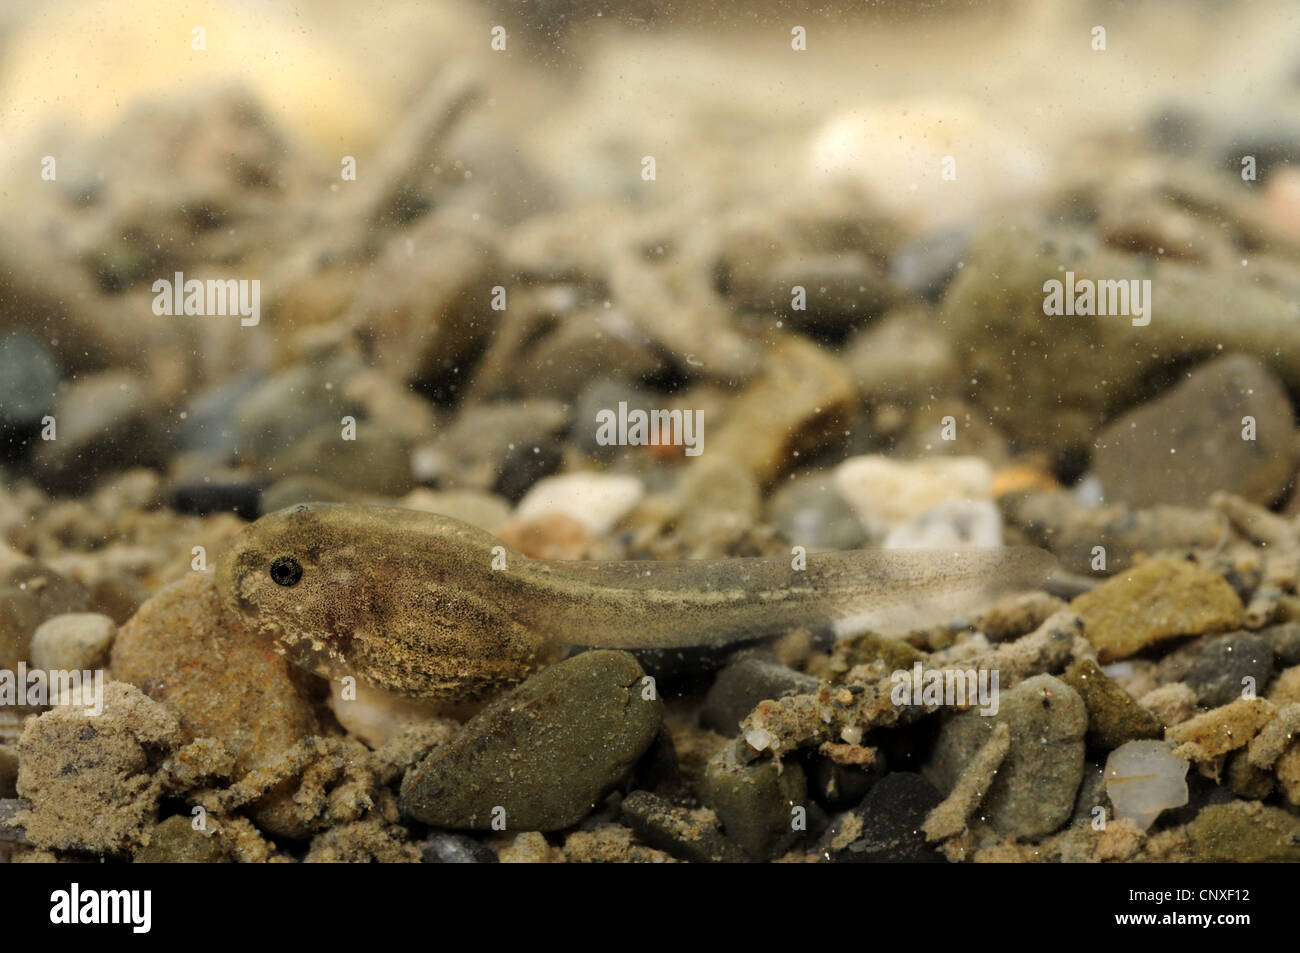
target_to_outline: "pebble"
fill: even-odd
[[[133,858],[135,863],[217,863],[226,860],[225,853],[216,837],[194,828],[191,818],[181,815],[175,815],[161,822],[154,827],[149,837],[149,842],[135,851]]]
[[[33,451],[30,463],[32,473],[44,489],[69,493],[87,491],[103,476],[115,469],[131,466],[161,466],[163,449],[156,424],[157,408],[138,374],[122,370],[91,374],[65,384],[55,409],[56,439],[40,441]]]
[[[892,291],[879,261],[859,251],[832,251],[807,253],[795,252],[773,262],[761,270],[733,272],[727,293],[741,308],[766,314],[775,313],[786,314],[792,326],[813,334],[823,333],[838,338],[886,308],[892,297]],[[805,288],[805,306],[803,310],[791,310],[791,289],[796,286]]]
[[[844,360],[862,399],[871,402],[891,401],[909,407],[924,403],[933,395],[947,393],[955,389],[960,380],[960,367],[947,337],[936,327],[931,314],[913,309],[905,309],[897,313],[892,313],[854,335],[845,345]]]
[[[1294,622],[1287,622],[1282,624],[1274,626],[1261,630],[1258,635],[1267,640],[1271,649],[1279,662],[1288,666],[1300,665],[1300,623]]]
[[[1198,366],[1175,388],[1114,420],[1099,434],[1093,446],[1092,465],[1103,486],[1107,500],[1142,507],[1165,505],[1205,506],[1214,492],[1226,491],[1262,505],[1271,504],[1285,491],[1295,471],[1295,428],[1291,403],[1280,380],[1260,362],[1245,355],[1229,355]],[[1254,438],[1243,439],[1243,417],[1254,418]]]
[[[572,438],[582,452],[598,460],[608,461],[616,457],[625,449],[616,444],[602,444],[596,441],[599,425],[597,415],[602,411],[616,411],[621,401],[630,409],[649,409],[659,407],[662,398],[641,387],[618,378],[601,376],[586,384],[574,401],[571,432]]]
[[[1203,713],[1166,730],[1166,738],[1179,746],[1175,753],[1181,757],[1200,762],[1210,762],[1222,755],[1247,745],[1275,714],[1277,708],[1264,698],[1238,699],[1229,704]]]
[[[891,259],[890,276],[913,296],[932,303],[940,301],[951,280],[957,272],[970,240],[970,229],[965,227],[954,227],[925,233],[903,244]],[[885,352],[899,354],[906,352]]]
[[[401,508],[445,515],[493,533],[510,517],[510,506],[500,498],[483,492],[464,490],[434,491],[424,488],[417,488],[396,502]]]
[[[286,368],[248,390],[237,402],[233,414],[238,426],[236,444],[239,461],[261,466],[276,456],[287,452],[315,430],[332,424],[336,436],[340,434],[343,416],[361,414],[360,404],[346,396],[344,383],[361,368],[359,362],[353,357],[338,357],[314,364],[300,364]]]
[[[83,587],[40,563],[21,561],[10,566],[0,577],[0,669],[15,670],[19,662],[29,659],[31,639],[38,627],[47,620],[60,614],[83,612],[88,608],[89,596]]]
[[[805,775],[798,763],[792,760],[779,763],[769,758],[748,762],[745,755],[748,749],[744,740],[738,739],[709,760],[700,787],[700,797],[704,804],[715,811],[728,838],[736,843],[754,860],[764,860],[780,855],[800,838],[801,830],[794,825],[800,808],[805,817],[809,806]]]
[[[703,453],[735,461],[749,470],[762,485],[769,485],[798,462],[800,458],[844,440],[857,403],[857,391],[846,368],[835,356],[805,338],[791,335],[782,337],[768,350],[765,370],[734,399],[726,416],[711,437],[706,430]]]
[[[642,842],[684,861],[703,863],[730,863],[745,862],[748,858],[743,850],[723,836],[716,823],[716,817],[706,810],[692,810],[674,805],[664,798],[646,790],[638,790],[629,794],[622,802],[620,808],[622,817]]]
[[[1263,360],[1293,388],[1300,380],[1300,330],[1294,322],[1294,297],[1280,288],[1264,285],[1235,259],[1219,267],[1192,267],[1180,262],[1119,253],[1082,231],[1040,230],[997,224],[976,236],[943,301],[939,319],[961,361],[965,378],[980,381],[972,394],[992,419],[1023,447],[1041,448],[1061,460],[1090,446],[1102,425],[1150,393],[1152,377],[1170,366],[1202,360],[1206,354],[1240,352]],[[1131,315],[1081,316],[1045,316],[1043,284],[1048,277],[1062,278],[1070,270],[1077,280],[1149,279],[1155,295],[1149,325],[1133,327]],[[1233,430],[1239,437],[1241,413]],[[1013,350],[1018,360],[1006,360]]]
[[[347,320],[386,373],[401,380],[414,383],[438,395],[453,396],[464,383],[458,369],[494,330],[499,313],[486,308],[487,295],[495,283],[493,248],[477,236],[453,229],[445,219],[431,213],[388,241],[360,284]],[[420,248],[419,261],[414,263],[408,249],[414,245]]]
[[[23,331],[9,333],[0,338],[0,458],[17,460],[29,452],[42,427],[42,418],[54,413],[61,375],[53,356],[42,341]]]
[[[583,525],[572,517],[558,513],[530,520],[513,520],[500,524],[495,532],[499,539],[531,558],[569,560],[583,559],[591,543],[591,536]]]
[[[1105,767],[1106,791],[1118,819],[1131,821],[1144,831],[1149,829],[1161,812],[1188,804],[1188,787],[1186,779],[1189,762],[1174,755],[1169,744],[1154,740],[1134,740],[1121,745],[1111,752]]]
[[[1222,706],[1242,697],[1248,684],[1256,695],[1264,696],[1272,680],[1275,657],[1268,638],[1247,632],[1237,632],[1221,636],[1198,640],[1169,654],[1159,663],[1158,676],[1162,682],[1181,682],[1195,691],[1199,704],[1211,708]]]
[[[492,488],[493,493],[513,503],[519,502],[538,481],[560,471],[564,462],[563,447],[557,438],[548,437],[534,443],[517,444],[508,452],[502,462],[500,472]]]
[[[364,502],[364,496],[344,489],[323,478],[307,474],[299,474],[278,480],[262,489],[258,502],[258,515],[264,515],[302,503]]]
[[[47,620],[37,628],[32,638],[30,654],[33,667],[44,670],[80,671],[98,669],[105,663],[118,628],[113,620],[104,615],[92,613],[70,613],[56,616]]]
[[[410,445],[402,438],[375,420],[356,420],[354,439],[344,439],[342,426],[338,420],[323,424],[271,459],[267,466],[270,476],[279,479],[292,476],[308,475],[326,480],[346,491],[383,497],[399,497],[414,487]]]
[[[584,818],[598,801],[625,777],[654,740],[662,720],[662,704],[644,679],[644,672],[629,653],[616,651],[589,651],[546,668],[488,706],[460,729],[456,735],[408,772],[401,786],[401,804],[405,813],[436,828],[491,829],[496,808],[503,808],[506,831],[552,831],[571,826]]]
[[[943,800],[941,793],[922,775],[910,772],[894,772],[886,775],[875,784],[857,807],[838,818],[823,836],[819,852],[823,858],[836,862],[885,862],[894,863],[943,862],[942,856],[926,842],[923,826],[926,818]]]
[[[1082,697],[1065,683],[1049,675],[1037,675],[1001,693],[998,714],[986,717],[973,709],[954,716],[944,724],[924,772],[941,792],[950,792],[997,724],[1006,723],[1011,729],[1011,747],[977,814],[1003,834],[1031,838],[1043,836],[1057,830],[1071,815],[1083,776],[1088,716]]]
[[[866,455],[848,459],[839,465],[833,473],[833,483],[872,535],[883,535],[893,528],[914,520],[940,504],[956,501],[991,500],[993,469],[984,459],[970,457],[909,461],[900,461],[877,455]]]
[[[1086,639],[1097,648],[1099,661],[1106,662],[1127,658],[1158,642],[1178,637],[1220,632],[1237,627],[1242,623],[1244,610],[1237,594],[1221,575],[1183,559],[1171,556],[1153,558],[1116,576],[1092,591],[1076,597],[1070,607],[1083,618]]]
[[[803,475],[780,483],[769,499],[767,505],[767,520],[788,540],[808,548],[831,549],[856,549],[867,541],[867,535],[856,514],[825,474]]]
[[[0,799],[16,797],[16,782],[18,771],[18,755],[15,748],[0,743]]]
[[[1061,680],[1075,690],[1083,700],[1088,713],[1087,743],[1091,746],[1107,750],[1115,749],[1131,740],[1160,738],[1164,728],[1154,714],[1144,708],[1091,659],[1080,658],[1075,660],[1061,676]]]
[[[168,491],[169,504],[176,512],[203,515],[220,512],[231,512],[250,522],[261,514],[261,498],[270,481],[264,477],[243,471],[229,470],[218,470],[201,476],[190,476],[173,484]]]
[[[174,711],[187,738],[216,738],[234,754],[235,780],[255,770],[278,768],[297,745],[319,732],[316,716],[295,669],[225,611],[210,573],[193,573],[155,593],[119,631],[111,653],[111,677],[133,684]],[[306,832],[295,819],[287,796],[277,791],[253,807],[254,816],[270,833],[302,837]]]
[[[629,475],[577,472],[544,478],[534,485],[516,507],[515,517],[523,521],[557,515],[567,516],[576,520],[593,536],[598,537],[605,534],[640,501],[644,494],[644,486],[638,478]]]
[[[990,500],[954,500],[939,505],[923,512],[907,522],[893,526],[887,534],[882,545],[886,549],[999,548],[1003,543],[1002,520],[997,506]]]
[[[1227,862],[1250,863],[1300,861],[1300,818],[1281,809],[1252,801],[1240,801],[1228,804],[1216,804],[1205,807],[1187,829],[1197,858],[1200,862]]]
[[[207,388],[192,399],[184,408],[173,432],[173,444],[178,451],[204,451],[229,458],[238,451],[240,434],[238,411],[240,402],[264,383],[265,379],[260,372],[250,370]]]
[[[559,401],[535,399],[521,402],[503,402],[467,407],[433,440],[416,447],[411,458],[417,481],[444,489],[489,490],[500,476],[503,463],[514,446],[522,444],[531,446],[546,437],[560,433],[568,424],[567,406]]]
[[[786,667],[774,658],[758,654],[747,654],[734,660],[718,673],[707,695],[700,713],[701,725],[728,736],[736,735],[743,720],[759,702],[768,699],[776,700],[786,695],[816,692],[820,684],[819,680]]]

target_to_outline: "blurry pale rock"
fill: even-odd
[[[791,336],[783,337],[768,350],[764,371],[733,401],[727,418],[712,437],[706,429],[703,445],[704,453],[735,460],[750,470],[764,486],[798,463],[800,457],[842,440],[858,396],[850,376],[840,361],[805,337]]]
[[[216,738],[234,753],[237,778],[257,769],[276,769],[294,747],[319,731],[314,710],[294,669],[259,637],[246,629],[222,607],[211,573],[193,573],[156,593],[119,632],[110,657],[113,678],[131,683],[175,712],[187,738]],[[264,824],[275,811],[276,791],[258,803],[253,812]],[[272,832],[301,837],[294,826]]]
[[[94,613],[74,613],[56,616],[41,624],[33,635],[30,652],[32,665],[38,669],[73,671],[99,669],[106,660],[117,630],[112,618]]]
[[[344,438],[345,425],[335,422],[325,423],[270,460],[267,466],[273,477],[281,478],[304,474],[320,477],[347,491],[384,497],[396,497],[408,492],[414,484],[410,444],[399,436],[387,430],[385,424],[371,419],[358,419],[348,438]]]
[[[494,532],[500,539],[531,558],[570,560],[581,559],[586,553],[591,541],[591,537],[586,527],[574,517],[560,512],[527,520],[516,519],[501,523]]]
[[[1023,492],[1002,497],[999,502],[1008,523],[1021,531],[1035,544],[1050,549],[1068,571],[1088,574],[1104,570],[1093,567],[1099,556],[1094,547],[1102,547],[1105,559],[1104,572],[1113,573],[1130,568],[1138,554],[1167,550],[1213,549],[1230,529],[1223,515],[1204,508],[1161,506],[1137,509],[1118,504],[1096,507],[1081,505],[1074,494],[1064,491],[1049,492]]]
[[[1171,367],[1203,359],[1205,355],[1233,351],[1258,357],[1292,387],[1300,384],[1300,304],[1289,292],[1258,282],[1239,261],[1215,267],[1123,254],[1099,246],[1096,238],[1081,232],[1045,231],[1026,226],[993,228],[978,236],[945,297],[940,316],[967,376],[980,382],[971,392],[993,419],[1023,444],[1059,452],[1089,446],[1101,425],[1126,408],[1148,399],[1149,380]],[[1149,323],[1135,313],[1088,316],[1044,314],[1046,281],[1064,279],[1073,271],[1076,288],[1082,280],[1123,282],[1131,294],[1131,282],[1150,280]]]
[[[641,500],[644,494],[644,486],[638,478],[628,475],[578,472],[549,477],[536,483],[516,508],[515,518],[525,520],[554,515],[565,515],[577,520],[593,536],[604,535]]]
[[[1293,240],[1300,242],[1300,167],[1282,167],[1274,170],[1266,179],[1264,196],[1265,216],[1274,229]]]
[[[951,392],[959,382],[960,368],[951,346],[931,312],[911,308],[892,314],[859,332],[845,345],[845,362],[863,399],[870,401],[893,400],[910,406],[934,395]]]
[[[504,373],[511,388],[524,397],[573,398],[596,377],[613,374],[632,379],[648,377],[667,368],[666,361],[651,339],[619,309],[597,306],[582,309],[561,319],[555,329],[538,340],[535,336],[521,342]]]
[[[407,441],[413,442],[430,438],[436,426],[436,415],[431,405],[407,387],[375,369],[367,368],[350,376],[344,386],[345,397],[361,405],[369,419],[382,422],[386,430]]]
[[[569,422],[565,404],[556,400],[531,400],[519,402],[504,402],[465,407],[434,441],[415,447],[412,459],[415,477],[419,482],[436,484],[443,489],[489,490],[499,477],[502,464],[516,445],[531,445],[542,439],[560,433]]]
[[[113,853],[125,851],[140,843],[155,817],[162,793],[161,764],[170,752],[184,743],[184,735],[173,712],[124,682],[109,682],[104,689],[102,714],[90,716],[82,705],[55,708],[28,722],[20,742],[20,766],[16,790],[31,806],[19,819],[33,843],[49,848],[78,848]]]
[[[867,535],[856,514],[833,484],[829,473],[803,474],[780,483],[767,502],[767,518],[788,541],[807,547],[833,549],[855,549],[867,541]]]
[[[813,252],[791,251],[762,270],[733,268],[728,281],[728,295],[742,308],[765,314],[779,313],[794,327],[814,333],[823,332],[839,337],[886,309],[895,293],[879,260],[860,251],[829,251]],[[803,287],[805,296],[803,309],[792,309],[792,287]]]
[[[979,814],[999,832],[1022,837],[1040,837],[1057,829],[1070,817],[1084,772],[1085,745],[1084,736],[1088,723],[1087,709],[1079,694],[1062,681],[1049,675],[1036,675],[1000,695],[998,714],[986,717],[973,709],[952,716],[944,725],[923,773],[944,793],[951,792],[964,771],[987,742],[996,724],[1007,723],[1011,730],[1011,746],[983,800]]]
[[[0,650],[0,670],[14,670],[19,662],[30,659],[30,642],[38,627],[48,619],[66,613],[85,612],[90,598],[83,587],[41,563],[16,559],[0,566]]]
[[[966,227],[953,227],[930,232],[908,241],[897,250],[890,263],[890,276],[909,293],[925,301],[939,302],[953,277],[962,265],[962,259],[970,240],[970,229]]]
[[[834,484],[872,534],[885,534],[892,528],[913,520],[940,504],[956,501],[988,501],[992,495],[992,467],[981,458],[967,457],[910,461],[898,461],[877,454],[851,458],[838,465],[833,475]]]
[[[301,503],[316,503],[368,502],[365,495],[345,489],[326,479],[309,474],[297,474],[278,480],[261,491],[259,498],[259,514],[263,515]]]
[[[465,383],[454,378],[472,351],[487,341],[502,313],[492,308],[493,287],[502,283],[495,269],[493,251],[480,237],[455,231],[431,214],[416,226],[394,237],[381,253],[355,297],[347,321],[379,368],[403,381],[454,391]]]
[[[1003,541],[1001,514],[995,504],[989,500],[955,500],[940,504],[919,514],[907,522],[893,526],[885,537],[883,547],[887,549],[908,549],[995,548],[1002,545]]]
[[[353,356],[339,356],[312,364],[305,363],[286,368],[248,390],[235,404],[233,418],[237,425],[236,443],[241,461],[256,464],[288,451],[311,432],[328,424],[335,425],[341,433],[343,415],[361,416],[361,403],[349,396],[345,384],[362,369],[359,361]]]
[[[1199,366],[1176,388],[1112,421],[1097,438],[1093,450],[1093,467],[1102,482],[1107,500],[1143,507],[1161,503],[1203,507],[1215,491],[1225,491],[1266,506],[1275,501],[1289,485],[1295,470],[1295,430],[1292,405],[1281,382],[1261,363],[1249,357],[1234,354]]]
[[[31,462],[32,473],[41,485],[61,491],[85,491],[109,471],[128,466],[145,466],[161,461],[162,450],[155,425],[157,409],[146,384],[139,376],[127,371],[110,371],[80,378],[65,385],[59,397],[54,415],[56,422],[55,439],[38,441]]]
[[[1239,597],[1219,573],[1176,557],[1157,557],[1125,571],[1093,590],[1074,598],[1070,608],[1083,618],[1086,637],[1098,651],[1099,661],[1106,662],[1129,657],[1158,642],[1177,637],[1221,632],[1241,626],[1244,611]]]
[[[510,516],[510,506],[498,496],[471,490],[453,490],[435,491],[421,487],[415,489],[397,501],[396,505],[408,509],[448,516],[496,534],[499,528]]]
[[[61,376],[53,356],[44,342],[28,332],[18,331],[0,336],[0,458],[15,459],[30,449],[33,440],[39,435],[44,417],[53,413]]]
[[[10,39],[17,44],[6,66],[5,123],[16,136],[51,120],[94,129],[121,116],[125,106],[142,94],[175,88],[179,78],[208,85],[234,79],[249,83],[268,103],[278,120],[324,147],[336,149],[343,140],[365,146],[383,134],[394,120],[394,112],[366,78],[365,66],[338,34],[316,28],[305,33],[301,21],[290,15],[233,8],[214,9],[196,0],[143,0],[136,17],[121,18],[112,0],[99,0],[78,6],[78,14],[63,30],[51,31],[48,24],[64,19],[64,5],[53,4],[36,16],[25,18]],[[47,68],[50,62],[78,63],[78,73],[52,84]],[[203,23],[206,41],[204,49],[192,48],[194,25]],[[220,37],[242,37],[242,42],[221,44]],[[322,101],[333,103],[335,109],[321,109]]]
[[[686,518],[708,511],[731,511],[756,519],[761,508],[761,490],[753,473],[738,462],[724,457],[706,454],[694,459],[684,467],[674,492],[684,505]]]
[[[1189,762],[1174,755],[1169,744],[1158,740],[1132,740],[1113,750],[1108,757],[1105,770],[1105,786],[1117,819],[1133,821],[1142,830],[1148,830],[1160,812],[1188,804],[1188,789],[1186,778]]]
[[[916,99],[875,103],[834,115],[814,134],[808,148],[807,168],[813,180],[851,180],[865,184],[873,198],[900,218],[931,226],[957,223],[1008,202],[1020,202],[1040,187],[1046,177],[1046,162],[1011,128],[997,124],[970,100]]]

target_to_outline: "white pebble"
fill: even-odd
[[[644,486],[638,478],[627,475],[580,472],[549,477],[537,482],[518,505],[515,515],[520,519],[529,519],[560,514],[579,521],[594,537],[604,535],[639,502],[644,494]]]
[[[1170,746],[1159,740],[1138,740],[1128,742],[1111,752],[1105,768],[1106,789],[1118,819],[1131,819],[1142,830],[1147,830],[1162,811],[1186,805],[1189,797],[1186,775],[1190,763],[1173,755]]]

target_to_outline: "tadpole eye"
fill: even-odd
[[[281,586],[290,587],[299,582],[303,573],[303,568],[300,562],[291,556],[282,556],[275,559],[270,566],[270,574],[272,581]]]

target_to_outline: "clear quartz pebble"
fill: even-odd
[[[1105,767],[1105,786],[1117,818],[1133,820],[1141,830],[1147,830],[1162,811],[1188,804],[1188,788],[1185,777],[1190,763],[1175,756],[1167,742],[1155,740],[1136,740],[1125,743],[1111,752]]]

